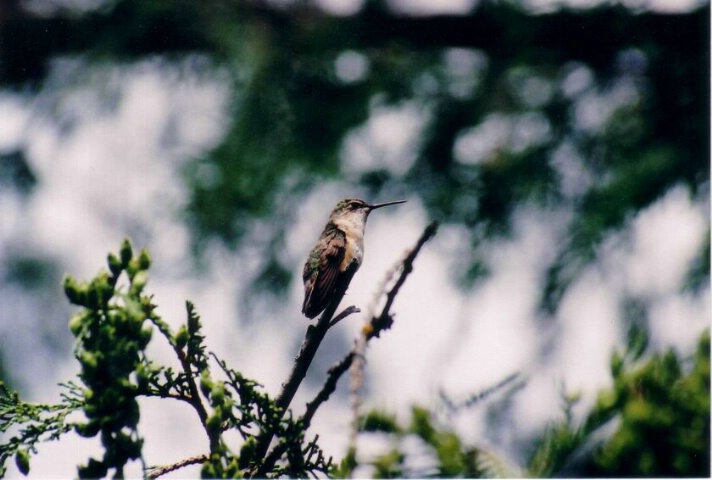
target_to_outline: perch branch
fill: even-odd
[[[360,313],[360,309],[354,306],[349,306],[338,315],[330,321],[329,328],[333,327],[335,325],[342,320],[348,316],[355,313]]]
[[[413,263],[425,243],[435,235],[438,226],[437,222],[433,222],[426,228],[413,249],[408,252],[403,260],[399,265],[402,269],[399,277],[395,284],[386,295],[387,299],[386,303],[378,316],[373,316],[369,323],[365,326],[363,332],[352,349],[341,361],[330,368],[328,372],[328,377],[322,388],[313,400],[307,403],[305,414],[300,418],[305,430],[310,426],[312,418],[318,409],[330,396],[335,390],[340,377],[350,368],[355,358],[362,354],[362,348],[359,343],[365,343],[375,336],[379,336],[380,332],[390,327],[392,323],[390,309],[397,294],[407,277],[413,271]],[[256,474],[261,477],[277,462],[286,449],[285,443],[279,443],[269,452]],[[358,310],[354,307],[349,307],[331,321],[330,326]],[[390,322],[384,322],[382,318],[388,318]]]
[[[305,338],[295,359],[288,379],[282,384],[282,388],[274,403],[280,411],[280,417],[285,413],[305,376],[318,348],[330,327],[346,316],[353,312],[354,307],[350,307],[336,317],[336,321],[332,322],[335,311],[345,294],[345,290],[335,294],[334,298],[315,325],[310,325],[307,329]],[[275,433],[270,429],[265,429],[257,438],[255,458],[264,458]],[[251,476],[264,477],[265,475],[267,462],[265,461],[251,472]]]

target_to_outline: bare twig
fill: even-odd
[[[306,410],[301,419],[307,429],[310,425],[313,417],[320,405],[327,401],[330,396],[335,390],[339,379],[342,374],[347,371],[353,360],[353,352],[350,352],[339,362],[331,367],[328,372],[327,380],[320,391],[313,400],[307,403]]]
[[[197,455],[182,460],[172,464],[149,468],[146,472],[146,479],[153,480],[163,475],[187,466],[197,464],[203,463],[208,460],[208,455]]]
[[[438,395],[442,404],[448,414],[455,413],[465,409],[470,408],[493,395],[499,392],[506,387],[513,389],[519,388],[526,384],[526,380],[521,373],[517,372],[509,375],[494,385],[468,397],[464,400],[456,402],[451,398],[442,390],[439,391]]]
[[[395,284],[386,295],[386,303],[381,311],[380,315],[371,319],[370,324],[366,325],[364,328],[367,339],[380,336],[381,331],[388,329],[392,325],[393,321],[389,312],[395,298],[406,279],[413,269],[413,263],[424,244],[434,236],[438,227],[438,222],[431,222],[426,228],[413,249],[408,253],[403,261],[401,273]]]
[[[354,306],[349,306],[330,321],[329,329],[345,318],[351,314],[360,313],[360,309]]]
[[[365,351],[368,339],[364,331],[361,332],[354,345],[352,360],[350,368],[351,377],[349,387],[349,397],[352,414],[352,420],[349,438],[349,451],[355,455],[360,415],[361,398],[360,393],[363,382],[363,375],[365,367]]]
[[[349,391],[353,420],[349,443],[351,452],[355,452],[360,414],[360,392],[363,382],[363,373],[365,362],[365,351],[369,340],[375,337],[379,337],[382,331],[391,327],[393,320],[390,310],[397,294],[408,276],[413,270],[413,263],[423,245],[437,232],[438,222],[433,222],[426,228],[413,249],[405,253],[403,260],[388,271],[372,304],[369,312],[370,320],[363,328],[360,335],[357,339],[351,352],[351,379]],[[385,293],[386,301],[378,317],[376,316],[374,310],[379,300]],[[400,274],[392,287],[386,293],[386,287],[400,269]]]
[[[297,390],[305,376],[309,367],[320,344],[329,328],[353,311],[356,307],[349,307],[332,321],[334,312],[345,292],[341,292],[337,297],[321,316],[316,325],[309,326],[299,352],[295,359],[291,373],[286,382],[282,384],[282,389],[279,395],[276,399],[276,405],[281,409],[286,410],[290,404]]]

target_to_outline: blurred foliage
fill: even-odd
[[[371,410],[360,418],[358,429],[362,437],[382,436],[388,441],[388,446],[381,449],[375,456],[359,455],[354,445],[339,465],[332,470],[332,475],[339,478],[353,477],[354,473],[364,474],[363,470],[354,472],[358,467],[367,468],[366,475],[378,478],[426,478],[433,477],[456,478],[516,478],[522,475],[521,471],[491,451],[469,445],[449,423],[454,414],[468,415],[486,399],[499,395],[498,402],[511,398],[524,385],[520,374],[512,374],[495,385],[458,402],[441,393],[441,407],[436,412],[417,405],[411,408],[409,424],[402,425],[395,415],[379,410]]]
[[[684,288],[691,291],[696,292],[709,287],[710,261],[710,254],[711,250],[710,241],[710,233],[709,228],[705,235],[705,242],[703,242],[692,267],[685,281]]]
[[[671,186],[684,183],[694,195],[709,178],[709,46],[709,6],[686,13],[664,15],[606,4],[587,9],[561,9],[535,15],[513,2],[486,2],[463,15],[411,16],[394,13],[383,0],[370,0],[354,15],[332,16],[303,1],[278,6],[266,1],[107,1],[83,15],[58,6],[51,16],[26,11],[17,0],[8,3],[0,17],[0,86],[17,89],[40,88],[54,56],[81,57],[88,65],[160,55],[171,59],[200,51],[228,70],[232,84],[231,120],[223,141],[211,153],[186,165],[185,179],[191,191],[187,217],[197,254],[215,237],[232,246],[241,243],[257,219],[269,225],[268,239],[262,238],[265,262],[254,278],[278,291],[287,291],[289,266],[278,255],[292,221],[291,208],[326,179],[337,179],[362,188],[371,199],[388,190],[419,196],[431,217],[467,226],[472,253],[468,261],[453,266],[465,286],[488,272],[475,247],[485,239],[509,233],[511,214],[524,203],[573,212],[568,236],[549,272],[541,304],[552,310],[580,269],[595,257],[596,248],[604,235],[656,200]],[[363,142],[377,164],[360,170],[345,168],[344,139],[378,112],[415,106],[423,121],[415,133],[410,158],[390,159],[368,137]]]
[[[536,443],[537,447],[529,462],[529,471],[532,476],[547,477],[554,475],[596,477],[708,477],[710,473],[710,344],[709,329],[700,338],[694,359],[682,359],[672,350],[645,357],[647,338],[643,330],[635,327],[631,329],[627,351],[623,354],[616,352],[611,357],[612,388],[599,391],[596,403],[579,425],[573,421],[571,415],[567,415],[565,421],[550,427]],[[615,419],[613,432],[600,439],[593,435],[597,430]],[[579,398],[568,397],[565,410],[569,412]]]
[[[371,459],[363,460],[361,464],[370,466],[373,470],[368,474],[374,478],[425,478],[429,477],[452,478],[472,478],[517,477],[517,473],[490,452],[465,445],[459,435],[436,421],[429,410],[417,406],[412,408],[410,424],[404,427],[400,426],[395,419],[383,412],[371,411],[361,420],[360,431],[389,436],[391,448]],[[335,469],[332,473],[338,477],[349,476],[360,463],[355,461],[350,471]],[[417,457],[425,457],[426,461],[412,461]],[[419,445],[424,448],[418,448],[414,445]]]
[[[620,417],[620,422],[612,436],[597,452],[591,463],[590,470],[593,476],[710,477],[710,338],[708,329],[700,339],[691,367],[671,351],[656,355],[641,365],[619,365],[616,357],[612,360],[613,389],[599,393],[597,408],[614,412]]]
[[[33,257],[18,255],[11,256],[6,263],[4,270],[3,280],[19,285],[28,290],[40,291],[44,289],[51,288],[56,285],[56,280],[62,276],[55,267],[55,264],[49,259],[42,257]]]
[[[29,194],[38,180],[30,168],[24,155],[20,150],[5,154],[0,154],[0,185],[12,188],[22,194]]]
[[[581,415],[575,415],[574,411],[581,399],[581,394],[562,392],[563,420],[551,425],[532,443],[533,449],[524,467],[520,467],[487,449],[471,446],[444,421],[435,419],[432,411],[419,407],[412,408],[410,423],[404,426],[388,413],[376,410],[365,415],[360,424],[361,435],[385,435],[389,440],[390,447],[385,447],[374,458],[362,458],[352,451],[349,469],[344,468],[345,463],[333,471],[338,477],[360,466],[368,466],[374,478],[406,477],[411,478],[442,477],[488,478],[547,477],[710,477],[710,338],[708,329],[701,335],[694,358],[682,359],[673,351],[648,355],[647,350],[647,335],[643,329],[631,327],[626,352],[615,352],[611,358],[612,387],[599,391],[595,404]]]

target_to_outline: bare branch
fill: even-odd
[[[307,429],[310,426],[312,418],[321,404],[325,402],[336,389],[337,383],[342,374],[346,372],[350,366],[353,360],[354,352],[349,352],[341,361],[331,367],[328,372],[327,380],[321,390],[312,401],[308,402],[305,413],[302,417],[302,421]]]
[[[281,409],[281,416],[286,412],[309,368],[319,346],[332,324],[332,318],[345,293],[345,291],[336,292],[332,301],[327,307],[315,325],[310,325],[307,329],[305,338],[295,359],[289,377],[282,385],[282,389],[275,401],[276,406]],[[255,458],[263,458],[266,454],[274,434],[271,430],[265,430],[258,436],[257,441]],[[273,464],[267,461],[268,456],[265,460],[255,471],[251,472],[251,476],[263,477]],[[344,318],[347,311],[351,313],[348,307],[337,319]]]
[[[203,463],[208,460],[208,455],[199,455],[187,458],[172,464],[161,466],[148,468],[146,472],[146,477],[148,480],[152,480],[171,472],[191,465]]]
[[[382,331],[391,327],[393,320],[390,310],[397,295],[406,279],[413,269],[413,263],[422,247],[437,232],[438,222],[433,222],[426,228],[413,249],[406,253],[402,261],[394,268],[388,272],[374,301],[374,307],[383,295],[387,285],[400,269],[400,275],[393,286],[386,294],[386,302],[378,316],[373,315],[369,323],[365,325],[351,352],[351,363],[350,367],[351,379],[349,391],[353,420],[350,438],[350,451],[355,452],[358,431],[359,411],[361,402],[360,391],[363,381],[363,374],[365,362],[364,354],[369,340],[374,337],[378,337]]]
[[[306,429],[308,428],[314,415],[321,404],[325,402],[335,390],[339,379],[349,368],[358,366],[360,371],[363,363],[363,355],[367,342],[372,338],[379,335],[382,330],[389,327],[392,322],[389,311],[398,292],[413,268],[412,266],[423,245],[437,232],[438,222],[433,222],[426,228],[413,249],[407,252],[402,261],[397,264],[395,268],[389,271],[377,297],[382,296],[386,285],[400,268],[401,274],[395,284],[387,294],[387,301],[378,317],[374,316],[365,326],[351,351],[338,363],[331,367],[328,372],[328,377],[322,389],[312,401],[307,404],[306,411],[302,418]],[[352,400],[353,409],[358,409],[358,400],[357,395],[360,385],[359,381],[355,379],[351,386]],[[391,321],[387,326],[381,319],[387,318]],[[340,316],[348,312],[344,311]]]
[[[405,257],[402,263],[402,268],[401,273],[395,284],[386,295],[386,302],[380,314],[376,317],[372,318],[370,324],[364,328],[367,339],[379,336],[381,331],[390,328],[393,322],[392,318],[389,312],[395,298],[406,279],[413,269],[413,263],[424,244],[434,236],[437,231],[438,226],[438,222],[431,222],[426,228],[415,246]]]
[[[509,375],[494,385],[487,388],[477,393],[470,396],[464,400],[457,402],[447,395],[445,391],[441,390],[437,393],[441,402],[448,414],[455,413],[461,410],[469,408],[477,404],[502,390],[506,387],[513,389],[521,388],[526,382],[526,380],[519,371]]]
[[[277,405],[286,411],[307,371],[317,349],[329,328],[347,316],[358,311],[355,307],[349,307],[332,320],[333,315],[345,292],[340,292],[315,325],[308,328],[305,339],[295,360],[291,374],[282,387],[282,391],[276,401]],[[434,222],[427,227],[414,247],[406,255],[401,264],[401,273],[395,284],[387,294],[387,301],[378,317],[374,316],[364,329],[361,337],[365,343],[392,324],[389,311],[399,290],[412,270],[412,264],[424,244],[435,234],[438,224]],[[358,341],[350,353],[337,364],[330,368],[326,382],[315,398],[307,404],[307,409],[301,420],[307,429],[320,405],[324,403],[335,390],[339,378],[349,369],[358,353]],[[263,476],[278,460],[287,448],[283,443],[278,444],[265,456],[272,438],[272,432],[266,432],[258,438],[258,456],[266,458],[256,471],[252,473],[256,476]],[[391,322],[387,324],[382,319],[387,317]]]
[[[349,306],[340,313],[329,323],[329,329],[345,318],[350,315],[356,313],[360,313],[360,309],[354,306]]]

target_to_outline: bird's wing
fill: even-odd
[[[308,318],[313,318],[321,312],[327,305],[334,291],[340,272],[340,266],[345,254],[345,233],[335,227],[327,236],[323,254],[318,246],[312,251],[303,272],[303,276],[305,287],[305,296],[302,311]]]

